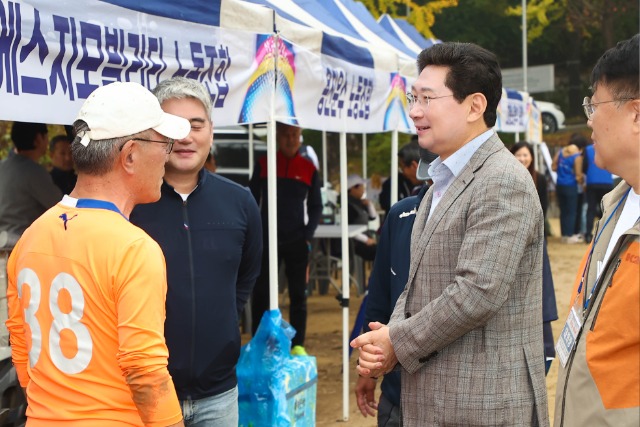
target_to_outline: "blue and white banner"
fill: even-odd
[[[318,56],[292,45],[294,61],[288,68],[295,71],[294,79],[285,79],[293,81],[292,98],[278,96],[277,117],[287,116],[295,113],[298,124],[305,128],[319,128],[332,131],[360,133],[390,131],[396,129],[407,132],[410,128],[406,106],[406,80],[396,73],[390,73],[356,65],[326,55]]]
[[[273,116],[278,120],[287,120],[306,128],[338,132],[411,131],[411,126],[406,110],[406,78],[393,71],[346,59],[348,54],[364,50],[334,36],[320,35],[324,49],[312,52],[272,33],[242,30],[244,23],[264,19],[264,8],[259,6],[263,15],[251,17],[244,13],[231,13],[247,7],[237,0],[198,0],[177,9],[166,0],[144,3],[127,0],[85,0],[81,9],[73,0],[26,0],[16,1],[0,0],[0,120],[34,121],[55,124],[71,124],[85,99],[98,87],[116,81],[135,81],[152,90],[160,81],[178,75],[198,80],[207,87],[213,102],[213,119],[216,126],[265,122]],[[210,14],[225,14],[228,25]],[[275,96],[275,111],[271,110],[272,96]]]
[[[526,137],[526,140],[530,142],[543,142],[543,130],[542,115],[540,110],[533,98],[529,97],[527,105],[528,121]]]
[[[512,133],[527,132],[528,116],[527,106],[528,104],[528,94],[509,89],[503,88],[502,93],[502,97],[498,106],[498,114],[495,129],[500,132]]]
[[[85,0],[81,9],[76,2],[33,0],[16,2],[0,0],[0,120],[36,121],[57,124],[68,124],[72,123],[83,101],[99,86],[116,81],[135,81],[152,90],[159,81],[178,75],[195,79],[203,83],[210,92],[214,106],[213,118],[217,125],[236,125],[253,69],[257,34],[146,14],[97,0]],[[253,115],[256,120],[265,121],[268,117],[268,106],[255,105]]]

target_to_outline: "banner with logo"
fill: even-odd
[[[529,96],[526,93],[504,88],[502,90],[503,94],[498,106],[498,111],[495,129],[500,132],[513,133],[526,132],[528,119],[527,104]]]
[[[177,75],[195,79],[203,83],[211,95],[214,107],[214,119],[217,125],[236,124],[253,70],[257,34],[232,30],[137,12],[100,1],[85,0],[82,7],[55,7],[61,3],[42,0],[16,2],[0,0],[0,120],[38,121],[54,124],[71,124],[84,100],[99,86],[116,81],[135,81],[151,89],[160,81]],[[269,111],[267,106],[255,105],[252,114],[255,120],[267,121]]]
[[[24,0],[19,2],[0,0],[0,120],[38,121],[53,124],[71,124],[84,100],[98,87],[116,81],[134,81],[152,89],[162,80],[175,76],[183,76],[201,81],[210,92],[213,103],[213,120],[217,126],[265,122],[271,118],[274,103],[276,119],[286,118],[306,128],[340,132],[376,132],[393,130],[410,131],[411,125],[406,112],[406,78],[396,73],[354,64],[340,56],[308,51],[288,41],[278,38],[272,33],[258,33],[211,25],[212,18],[196,22],[170,18],[172,11],[164,0],[152,5],[154,14],[128,8],[113,3],[129,4],[129,0],[96,1],[86,0],[81,9],[72,1]],[[332,51],[341,46],[347,53],[350,48],[348,41],[336,44],[336,37],[331,37]],[[184,12],[181,17],[194,15]]]
[[[533,98],[529,98],[527,105],[528,120],[526,137],[527,141],[534,142],[543,142],[543,130],[542,115],[540,110]]]
[[[331,131],[360,133],[390,131],[396,129],[408,131],[410,127],[406,111],[406,79],[398,74],[381,71],[367,67],[363,67],[326,55],[317,55],[281,39],[283,47],[279,50],[285,54],[279,62],[279,79],[276,115],[278,119],[287,117],[290,122],[298,124],[304,128],[322,129]]]

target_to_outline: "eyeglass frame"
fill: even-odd
[[[430,101],[436,99],[447,97],[453,97],[454,94],[443,95],[439,96],[434,96],[424,95],[424,98],[426,98],[426,106],[422,101],[418,100],[418,97],[414,95],[410,92],[407,92],[406,95],[408,106],[409,111],[417,104],[424,105],[425,110],[430,105]]]
[[[616,102],[629,101],[636,99],[634,98],[621,98],[605,101],[595,102],[591,102],[591,97],[587,96],[584,97],[582,105],[584,110],[585,115],[588,120],[592,120],[592,117],[596,110],[597,109],[593,107],[600,104]]]
[[[125,143],[120,146],[119,150],[122,151],[122,149],[126,143],[127,141],[131,140],[135,141],[152,142],[158,143],[167,144],[167,148],[165,149],[166,153],[166,154],[170,154],[172,151],[175,140],[169,138],[168,141],[164,141],[154,140],[142,138],[131,138],[124,142]]]

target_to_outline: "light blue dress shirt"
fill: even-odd
[[[462,171],[478,148],[494,134],[494,129],[489,129],[473,139],[455,152],[444,161],[439,157],[431,163],[428,172],[434,183],[432,201],[428,219],[430,218],[436,207],[454,180]]]

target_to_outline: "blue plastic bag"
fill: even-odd
[[[290,358],[291,340],[297,331],[282,318],[280,311],[276,309],[264,313],[255,335],[249,343],[242,347],[237,369],[239,396],[240,405],[244,408],[250,407],[249,411],[240,410],[240,427],[272,426],[277,427],[284,427],[292,424],[287,413],[287,401],[286,392],[277,379],[277,374]]]

